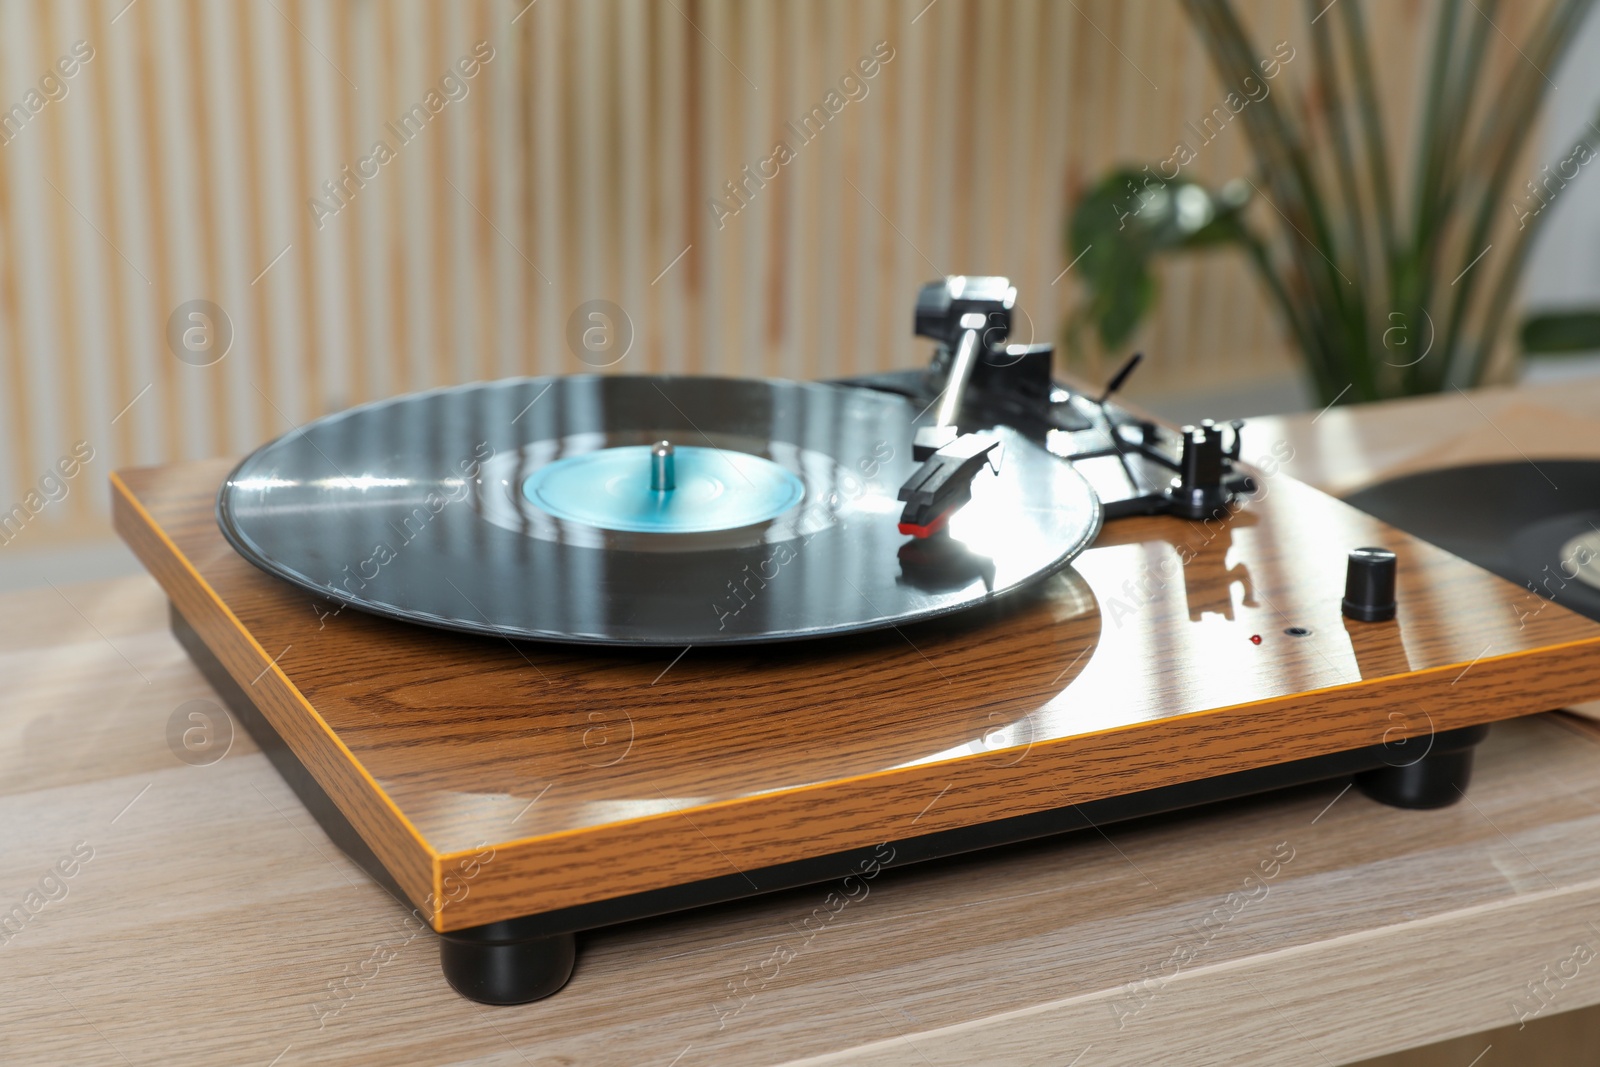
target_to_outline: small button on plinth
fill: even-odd
[[[1363,547],[1351,551],[1348,558],[1346,587],[1341,609],[1344,615],[1355,620],[1368,622],[1394,619],[1396,612],[1395,588],[1397,563],[1395,554],[1390,550],[1378,547]]]

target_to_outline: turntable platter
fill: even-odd
[[[819,384],[709,378],[590,376],[504,380],[405,396],[326,417],[263,447],[236,467],[218,495],[218,523],[233,546],[259,568],[353,608],[431,626],[517,638],[609,645],[733,644],[797,639],[895,626],[958,611],[1017,590],[1064,567],[1098,532],[1102,511],[1091,489],[1072,467],[1004,427],[988,431],[1005,449],[1000,470],[974,479],[971,502],[951,520],[949,534],[906,550],[896,492],[916,467],[910,447],[919,413],[905,398],[869,390]]]

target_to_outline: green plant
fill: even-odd
[[[1530,316],[1524,320],[1520,332],[1521,348],[1528,354],[1552,355],[1600,351],[1600,309],[1587,308],[1555,312],[1549,311]]]
[[[1082,351],[1083,331],[1091,324],[1108,350],[1124,344],[1157,298],[1151,263],[1159,255],[1231,243],[1244,250],[1303,357],[1322,402],[1355,402],[1477,384],[1485,379],[1532,242],[1547,217],[1539,190],[1528,182],[1533,201],[1523,210],[1506,192],[1550,85],[1544,71],[1554,68],[1595,0],[1551,0],[1498,85],[1488,86],[1483,61],[1495,27],[1497,0],[1440,0],[1410,174],[1409,207],[1394,178],[1362,0],[1307,0],[1311,90],[1294,106],[1284,107],[1285,90],[1255,92],[1268,68],[1227,0],[1183,0],[1184,7],[1233,101],[1257,162],[1257,174],[1211,190],[1181,177],[1181,165],[1117,169],[1077,203],[1068,225],[1069,256],[1082,258],[1086,297],[1068,321],[1068,350]],[[1559,166],[1580,167],[1596,156],[1600,125],[1591,122]],[[1518,228],[1506,239],[1495,228],[1515,214]],[[1258,198],[1269,205],[1254,212],[1268,228],[1251,221],[1249,207]],[[1490,245],[1508,242],[1491,261],[1480,263]]]

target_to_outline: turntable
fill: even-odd
[[[486,1003],[520,1003],[556,992],[574,971],[578,933],[620,922],[812,883],[834,882],[827,909],[842,907],[883,869],[1294,784],[1350,775],[1371,796],[1406,808],[1451,804],[1467,789],[1473,748],[1491,722],[1600,696],[1600,625],[1555,603],[1527,611],[1528,590],[1282,475],[1280,449],[1246,457],[1239,423],[1170,429],[1113,399],[1138,357],[1094,395],[1053,380],[1049,347],[1007,343],[1015,291],[1004,278],[953,277],[923,288],[913,321],[937,346],[930,368],[827,384],[596,375],[477,383],[368,405],[313,422],[244,459],[122,471],[113,476],[115,525],[170,597],[176,636],[335,841],[440,935],[442,970],[459,993]]]

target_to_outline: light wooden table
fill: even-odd
[[[809,938],[800,925],[829,892],[823,886],[610,930],[590,938],[570,986],[552,999],[517,1008],[483,1008],[454,995],[439,977],[433,936],[407,928],[402,910],[335,849],[242,732],[220,762],[192,767],[175,757],[167,732],[211,693],[166,631],[165,602],[153,582],[142,578],[13,594],[0,600],[0,914],[43,904],[11,935],[0,928],[0,1064],[623,1064],[668,1067],[794,1063],[1115,1065],[1341,1063],[1512,1022],[1531,982],[1545,982],[1548,1016],[1600,1002],[1600,957],[1573,966],[1575,945],[1600,947],[1600,731],[1574,716],[1546,716],[1499,726],[1481,750],[1470,801],[1435,812],[1392,811],[1336,786],[1310,788],[879,876],[869,892]],[[1297,446],[1290,473],[1346,492],[1391,471],[1473,458],[1499,438],[1499,456],[1600,454],[1600,385],[1540,392],[1478,395],[1256,423],[1245,452],[1282,437]],[[1586,450],[1535,435],[1587,424]],[[1245,877],[1275,863],[1275,875],[1244,899]]]

